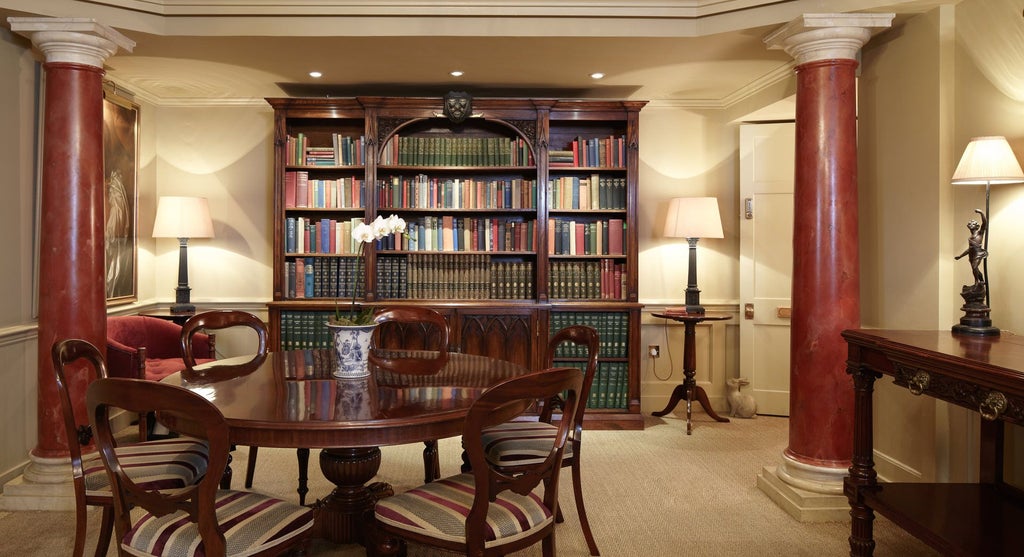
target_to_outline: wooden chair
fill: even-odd
[[[254,357],[265,357],[268,349],[268,331],[264,322],[256,316],[248,312],[233,310],[215,310],[199,313],[190,318],[182,327],[179,336],[180,350],[186,371],[192,371],[201,361],[194,355],[195,345],[194,340],[210,330],[220,330],[236,327],[248,327],[257,334],[257,349]],[[300,504],[305,504],[305,496],[308,492],[307,483],[309,449],[297,449],[297,456],[299,471],[299,484],[298,491]],[[215,363],[202,366],[202,373],[214,376],[228,376],[236,369],[246,369],[249,362],[237,364],[221,364]],[[258,455],[258,447],[252,445],[249,449],[244,486],[248,489],[252,487],[256,462]],[[224,485],[226,490],[231,485]]]
[[[488,389],[470,408],[463,431],[463,440],[473,472],[434,481],[398,495],[381,499],[376,505],[371,522],[369,555],[396,555],[403,551],[403,539],[475,556],[504,555],[542,541],[543,556],[553,557],[555,553],[554,525],[557,512],[559,472],[582,382],[582,373],[576,368],[553,368],[506,380]],[[539,398],[549,398],[564,392],[567,419],[561,421],[544,457],[511,473],[496,468],[488,461],[482,435],[483,429],[508,421]],[[532,492],[543,483],[543,495]]]
[[[109,481],[100,457],[96,452],[83,457],[82,448],[91,442],[93,431],[88,424],[77,425],[72,406],[70,390],[85,389],[89,382],[107,377],[107,367],[97,347],[84,340],[71,339],[54,343],[51,352],[59,398],[63,415],[72,468],[75,499],[76,523],[73,557],[81,557],[84,552],[87,518],[87,506],[102,506],[102,519],[95,555],[101,557],[105,555],[110,542],[114,519],[114,503]],[[120,458],[131,465],[125,469],[130,478],[139,485],[161,488],[180,488],[191,485],[207,473],[208,459],[208,448],[205,442],[189,438],[173,439],[122,445],[113,449]]]
[[[381,309],[375,312],[374,321],[379,325],[374,345],[378,348],[370,352],[370,362],[381,368],[408,374],[416,373],[423,374],[437,373],[448,361],[448,349],[450,333],[447,321],[443,315],[431,308],[408,306]],[[440,469],[437,440],[425,441],[425,447],[423,453],[425,483],[440,478]],[[424,348],[432,344],[436,349],[436,354],[432,351],[429,356],[413,354],[396,354],[386,349],[387,342],[381,339],[390,332],[395,333],[392,338],[400,339],[394,342],[400,345],[395,348],[405,349],[410,348],[409,339],[422,339]],[[381,330],[389,323],[398,331]],[[409,326],[415,326],[416,330],[401,330]]]
[[[202,396],[180,387],[159,383],[128,379],[108,378],[95,381],[87,390],[86,400],[90,418],[96,430],[98,446],[113,492],[114,520],[121,555],[164,555],[178,557],[201,555],[216,557],[231,555],[280,555],[305,541],[313,527],[313,509],[257,493],[218,489],[218,479],[227,467],[229,456],[229,428],[221,412]],[[107,420],[111,410],[117,408],[135,412],[153,412],[189,426],[183,428],[205,437],[209,445],[209,473],[196,484],[172,491],[161,491],[137,483],[127,474],[128,462],[115,448],[113,434]],[[132,512],[134,507],[148,512]]]
[[[546,455],[546,448],[558,429],[553,423],[553,414],[556,409],[562,410],[563,419],[567,414],[560,396],[555,395],[544,403],[537,422],[511,421],[483,431],[483,443],[487,450],[486,455],[489,462],[505,471],[514,471],[520,467],[532,464]],[[571,467],[574,496],[581,525],[591,555],[598,556],[599,551],[591,529],[584,505],[580,470],[581,440],[587,400],[596,375],[599,346],[599,337],[596,330],[588,326],[574,325],[558,331],[550,340],[547,347],[547,367],[552,367],[558,347],[567,342],[584,346],[587,354],[580,397],[581,402],[576,408],[572,418],[574,427],[569,444],[564,453],[562,465]],[[560,515],[558,521],[563,521]]]

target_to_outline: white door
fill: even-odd
[[[740,268],[741,330],[740,339],[740,375],[750,380],[750,384],[741,391],[755,396],[758,414],[789,416],[790,344],[790,320],[791,296],[795,127],[792,122],[764,124],[745,124],[740,126],[741,255]]]

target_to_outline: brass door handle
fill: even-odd
[[[792,311],[791,307],[777,307],[777,318],[787,319],[791,318]]]
[[[744,305],[744,318],[751,321],[754,317],[754,304],[748,303]]]

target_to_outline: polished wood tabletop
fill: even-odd
[[[417,366],[410,363],[402,374],[404,358],[410,362],[432,357],[437,352],[402,350],[373,351],[370,360],[370,375],[359,379],[337,379],[332,372],[338,367],[334,350],[296,350],[224,359],[170,375],[163,381],[190,389],[208,399],[221,411],[230,427],[231,443],[261,447],[322,448],[319,461],[324,476],[336,486],[330,494],[314,503],[317,536],[340,543],[365,542],[365,518],[377,500],[394,492],[387,482],[372,482],[380,468],[381,456],[380,446],[422,442],[460,435],[471,404],[489,387],[505,379],[528,373],[527,367],[487,357],[448,352],[444,366],[431,373],[412,373]],[[166,422],[172,430],[202,436],[202,423]],[[375,356],[393,363],[388,369],[375,364]]]
[[[274,447],[306,447],[310,448],[363,447],[400,444],[459,435],[469,407],[486,388],[504,379],[527,373],[528,369],[513,363],[486,357],[450,352],[447,363],[436,374],[408,374],[385,370],[372,364],[370,376],[356,379],[338,379],[331,374],[336,367],[333,350],[296,350],[270,353],[263,357],[245,356],[221,360],[170,376],[163,381],[193,390],[211,401],[224,415],[232,431],[232,443]],[[429,351],[387,351],[393,355],[423,356]]]

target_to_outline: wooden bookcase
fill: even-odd
[[[354,98],[267,98],[275,113],[274,216],[274,300],[268,304],[272,347],[279,349],[326,346],[326,333],[322,324],[337,303],[350,304],[353,294],[360,306],[426,305],[444,313],[450,322],[452,350],[497,357],[538,369],[543,363],[547,337],[572,322],[596,327],[602,336],[600,366],[587,413],[588,427],[642,429],[640,410],[640,309],[637,290],[637,214],[638,120],[644,101],[587,101],[544,99],[473,99],[472,116],[456,124],[443,115],[443,98],[358,97]],[[410,225],[407,233],[354,253],[345,231],[356,220],[392,215],[399,215]],[[426,340],[409,331],[389,332],[383,342],[416,346]],[[559,353],[558,365],[583,365],[583,359],[571,353]]]

